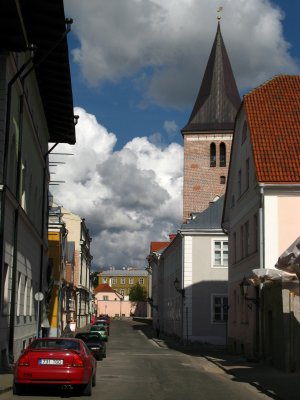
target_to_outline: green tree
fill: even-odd
[[[145,288],[138,283],[137,283],[130,289],[129,296],[129,300],[134,302],[141,301],[146,301],[147,296],[147,292]]]
[[[98,285],[98,272],[91,272],[90,275],[91,286],[92,285],[95,289]]]

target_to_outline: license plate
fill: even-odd
[[[38,364],[41,365],[63,365],[63,360],[53,359],[39,359]]]

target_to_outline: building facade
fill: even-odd
[[[129,295],[130,291],[134,286],[138,284],[144,288],[148,297],[149,290],[149,275],[146,269],[127,269],[117,270],[112,268],[107,271],[103,271],[99,273],[99,284],[107,284],[115,291],[122,296],[125,300],[129,300]]]
[[[47,242],[47,194],[50,178],[48,166],[48,142],[75,144],[75,134],[72,95],[66,36],[68,29],[65,22],[63,1],[57,1],[50,13],[43,2],[30,1],[24,2],[5,2],[1,5],[0,28],[1,47],[0,56],[0,269],[0,367],[5,368],[17,358],[22,350],[35,337],[41,335],[41,327],[50,326],[44,314],[47,288],[48,247]],[[60,106],[55,105],[59,97]],[[42,21],[47,17],[47,25]],[[53,62],[58,68],[52,68]]]
[[[300,76],[278,76],[265,83],[244,96],[243,102],[236,121],[222,225],[229,235],[229,306],[228,339],[230,347],[237,352],[243,353],[250,358],[263,358],[288,370],[284,353],[290,346],[288,335],[284,334],[285,326],[286,305],[291,303],[291,290],[277,286],[277,295],[272,298],[272,286],[267,277],[269,269],[274,270],[278,258],[299,235],[300,211],[300,179],[298,157],[300,150],[299,100]],[[259,285],[250,285],[247,295],[242,290],[244,281],[251,283],[254,270],[259,271],[262,277]]]
[[[74,254],[74,266],[73,273],[74,281],[73,281],[76,292],[76,299],[74,303],[76,310],[74,314],[76,318],[76,326],[81,327],[86,325],[91,322],[91,317],[93,313],[93,291],[90,278],[92,257],[91,252],[91,244],[92,240],[84,218],[74,214],[62,207],[62,220],[65,224],[68,231],[68,248],[73,249],[70,255]],[[70,273],[70,264],[67,271]],[[69,262],[71,265],[72,261],[70,258]]]

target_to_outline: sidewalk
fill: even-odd
[[[159,347],[167,347],[195,357],[204,357],[209,361],[216,365],[229,375],[231,380],[250,384],[257,389],[257,391],[266,395],[273,399],[280,400],[300,400],[300,372],[294,373],[287,373],[259,362],[251,362],[246,360],[243,356],[230,354],[224,346],[219,346],[196,344],[184,345],[173,339],[163,335],[156,339],[154,329],[150,326],[142,329],[146,336],[154,341]]]

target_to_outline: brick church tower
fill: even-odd
[[[189,219],[192,213],[200,212],[207,208],[210,202],[223,195],[225,191],[234,125],[235,117],[240,104],[240,97],[220,29],[220,21],[218,21],[217,31],[211,52],[195,104],[188,122],[181,131],[184,139],[184,170],[183,193],[183,221]]]

